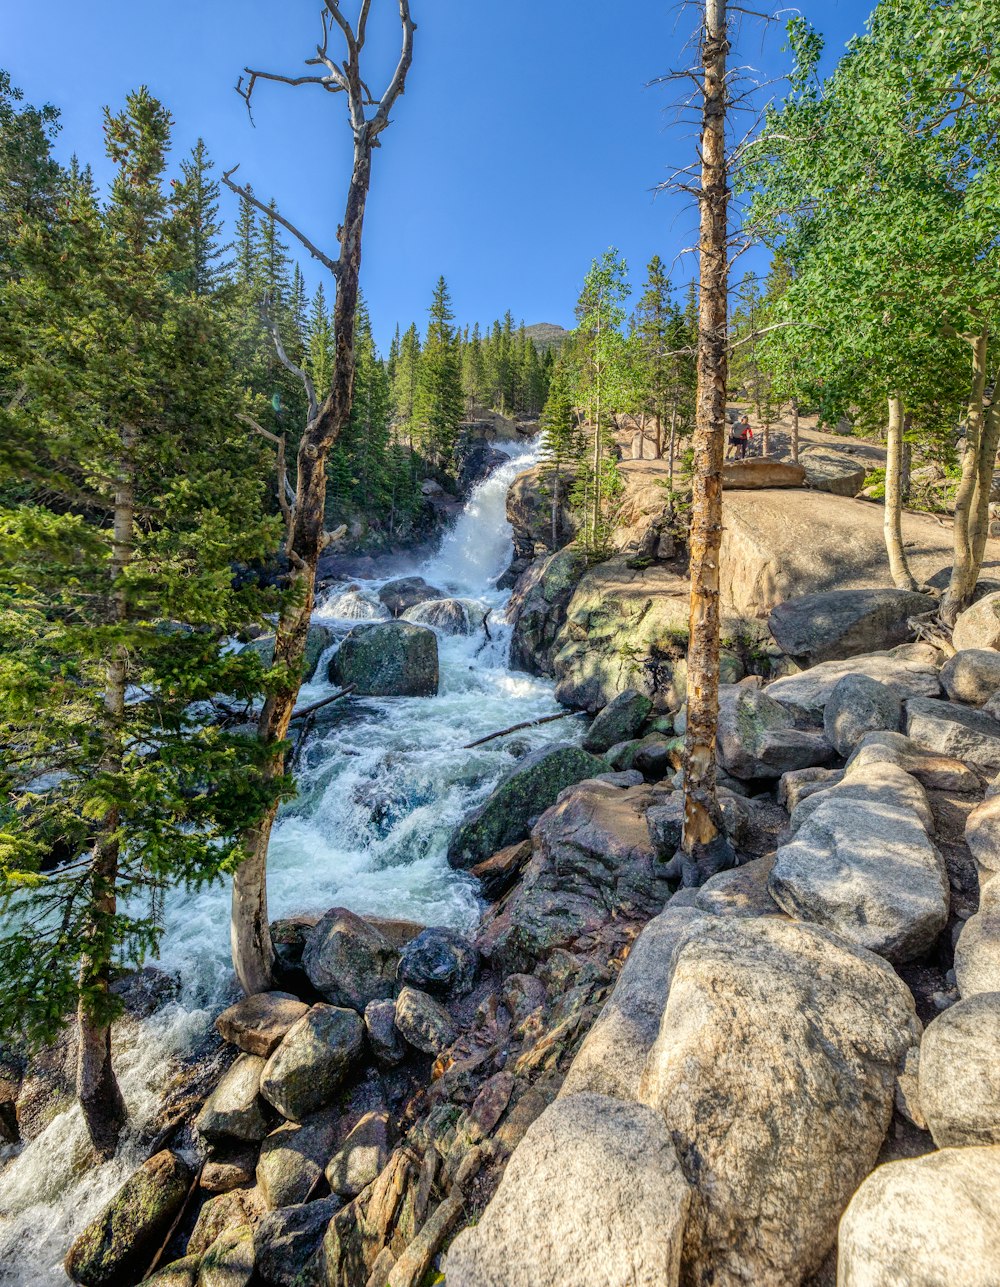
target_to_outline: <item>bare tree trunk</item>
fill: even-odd
[[[971,509],[970,534],[973,556],[974,578],[969,592],[970,596],[975,589],[984,556],[989,527],[989,506],[996,463],[997,450],[1000,445],[1000,405],[994,403],[985,414],[983,439],[979,455],[979,465],[975,492]]]
[[[77,1012],[78,1049],[77,1053],[76,1092],[95,1151],[104,1158],[114,1156],[127,1115],[124,1101],[113,1069],[110,1026],[107,1019],[114,920],[117,909],[118,843],[119,809],[110,808],[102,820],[101,831],[93,850],[90,870],[87,945],[80,962],[80,999]],[[128,603],[121,579],[132,558],[134,547],[136,430],[131,426],[124,426],[121,433],[121,451],[115,497],[110,575],[113,587],[110,618],[116,624],[127,620]],[[102,772],[119,776],[123,766],[122,748],[128,668],[126,647],[117,644],[109,660],[104,698],[106,743],[101,762]]]
[[[797,399],[793,399],[791,404],[792,418],[791,441],[791,455],[793,463],[798,463],[799,459],[799,408]]]
[[[725,439],[728,368],[727,333],[728,263],[728,182],[725,136],[727,98],[726,69],[728,50],[726,0],[705,0],[705,27],[702,50],[704,75],[701,147],[699,335],[697,361],[697,414],[695,434],[690,551],[691,591],[687,727],[684,761],[685,811],[682,848],[690,857],[715,840],[722,827],[716,789],[716,743],[718,708],[720,623],[720,586],[719,567],[722,526],[722,475]]]
[[[941,602],[940,617],[949,626],[954,625],[958,615],[969,602],[978,579],[979,565],[976,559],[972,533],[974,526],[979,526],[975,514],[984,492],[979,479],[987,468],[992,477],[996,448],[995,442],[987,460],[983,460],[989,445],[986,441],[986,419],[984,404],[987,375],[987,355],[988,335],[985,329],[982,333],[972,338],[973,379],[966,428],[966,444],[962,462],[962,475],[956,496],[953,532],[953,564],[949,585]],[[989,484],[985,488],[985,500],[988,508]]]
[[[765,423],[763,427],[762,440],[762,454],[765,458],[769,454],[770,438],[770,423]]]
[[[402,92],[412,60],[413,30],[408,0],[398,0],[404,45],[394,75],[371,120],[365,114],[372,100],[361,74],[359,57],[364,45],[368,5],[363,6],[356,35],[339,11],[339,5],[328,0],[328,7],[345,36],[349,57],[342,65],[322,56],[332,78],[348,96],[354,141],[354,157],[343,222],[338,232],[341,253],[335,263],[316,249],[295,229],[285,223],[335,275],[336,291],[333,321],[335,350],[331,389],[303,434],[299,448],[296,498],[286,551],[289,562],[289,589],[276,632],[274,668],[284,668],[289,682],[267,698],[259,722],[259,738],[274,750],[265,771],[272,782],[285,775],[285,740],[298,695],[314,599],[317,562],[325,546],[326,461],[329,452],[350,419],[355,371],[355,337],[364,219],[371,177],[372,153],[389,122],[388,113]],[[268,846],[278,804],[243,838],[246,857],[234,875],[231,929],[233,964],[239,983],[248,995],[271,989],[275,958],[267,914],[266,863]],[[230,173],[223,176],[228,186],[267,212],[246,189],[231,183]],[[258,78],[285,79],[252,72],[247,96]]]
[[[674,485],[676,445],[676,429],[678,410],[676,400],[672,408],[669,436],[668,485],[671,496],[671,510],[673,510],[673,501],[672,496],[674,489]]]
[[[656,455],[656,459],[662,459],[663,449],[662,414],[658,411],[655,417]]]
[[[889,396],[889,416],[887,432],[887,444],[884,511],[884,533],[891,575],[896,588],[915,590],[917,586],[909,568],[903,544],[901,520],[902,507],[901,498],[902,439],[903,433],[903,402],[897,393]]]

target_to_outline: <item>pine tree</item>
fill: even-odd
[[[209,156],[204,141],[199,138],[188,159],[181,163],[182,179],[174,184],[174,202],[183,253],[184,268],[181,280],[185,288],[200,296],[207,296],[217,291],[228,273],[228,265],[221,261],[227,248],[219,243],[223,225],[219,216],[219,184],[210,177],[214,165]]]
[[[165,888],[209,882],[241,857],[240,835],[288,784],[264,788],[256,742],[222,733],[207,715],[215,694],[251,698],[263,681],[259,660],[228,654],[225,634],[264,614],[254,591],[233,589],[232,564],[261,558],[273,547],[278,531],[262,518],[262,453],[235,428],[238,401],[223,330],[209,301],[176,289],[183,241],[162,183],[170,115],[144,88],[129,96],[124,112],[106,117],[107,148],[117,169],[109,203],[102,211],[80,184],[55,227],[36,221],[22,238],[24,274],[0,292],[0,347],[10,355],[26,393],[22,402],[0,404],[0,437],[23,445],[18,462],[0,461],[0,482],[17,481],[17,491],[0,493],[0,737],[4,796],[18,805],[0,823],[0,891],[6,915],[0,937],[0,1028],[34,1042],[52,1039],[75,1007],[78,1031],[77,1091],[93,1142],[102,1154],[113,1153],[126,1112],[111,1063],[110,1024],[121,1008],[110,987],[116,972],[155,952],[162,928],[157,908]]]
[[[421,352],[421,344],[416,325],[412,323],[403,334],[395,367],[392,388],[393,417],[399,439],[405,442],[411,450],[415,446],[414,432],[418,374]]]
[[[571,390],[571,373],[568,366],[560,366],[556,370],[541,417],[542,443],[542,463],[549,468],[544,483],[549,493],[551,506],[551,549],[559,549],[561,542],[560,517],[562,506],[566,498],[567,476],[578,468],[584,446]]]
[[[458,433],[464,410],[459,356],[450,297],[445,279],[441,276],[436,285],[431,305],[428,329],[418,365],[414,418],[417,439],[428,458],[437,467],[446,470],[453,462]]]
[[[306,329],[307,367],[319,397],[323,397],[330,386],[334,356],[334,344],[332,320],[328,312],[324,288],[321,282],[315,292]]]
[[[467,415],[473,416],[475,408],[483,405],[486,393],[484,353],[478,322],[473,328],[468,342],[464,347],[462,362],[462,383]]]
[[[27,221],[52,222],[63,183],[63,173],[51,153],[52,142],[59,128],[59,113],[50,104],[39,108],[23,105],[23,93],[11,85],[9,74],[0,69],[0,279],[15,272],[15,244],[19,231]]]

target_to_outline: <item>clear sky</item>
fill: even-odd
[[[446,275],[460,320],[486,322],[510,308],[518,319],[573,325],[573,305],[589,261],[613,243],[625,254],[637,285],[653,252],[669,263],[692,240],[695,213],[684,203],[654,194],[655,186],[693,154],[694,138],[670,108],[678,88],[647,87],[651,80],[683,62],[696,11],[664,0],[412,0],[417,30],[413,71],[377,158],[365,237],[363,283],[380,343],[386,346],[396,322],[424,321],[434,279]],[[144,82],[171,108],[175,119],[175,163],[201,134],[220,170],[240,162],[240,175],[322,246],[333,247],[351,149],[342,98],[315,88],[259,85],[253,129],[233,85],[244,64],[296,75],[316,45],[320,0],[91,0],[0,0],[0,61],[31,102],[53,102],[63,113],[58,152],[92,162],[99,181],[108,174],[101,141],[102,107],[120,104],[128,90]],[[827,65],[866,21],[870,0],[801,0],[801,11],[827,36]],[[787,64],[776,35],[767,41],[750,25],[738,38],[735,62],[775,75]],[[375,0],[369,42],[385,75],[397,51],[398,23],[393,0]],[[689,280],[693,264],[679,264],[674,279]],[[231,217],[234,199],[225,193],[222,208]],[[312,284],[323,270],[308,266],[302,261]]]

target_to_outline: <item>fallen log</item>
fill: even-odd
[[[317,702],[293,712],[291,722],[308,717],[327,706],[354,692],[357,686],[353,684],[332,695]]]
[[[557,714],[522,722],[484,737],[464,746],[463,749],[469,750],[516,732],[575,716],[581,713],[576,711],[566,711]]]

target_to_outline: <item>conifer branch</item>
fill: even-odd
[[[273,207],[264,205],[253,193],[249,187],[235,183],[231,177],[239,167],[238,163],[223,173],[222,178],[226,186],[238,196],[253,206],[265,216],[277,222],[296,238],[310,254],[327,268],[335,278],[340,272],[339,262],[332,259],[321,250],[302,232]]]

